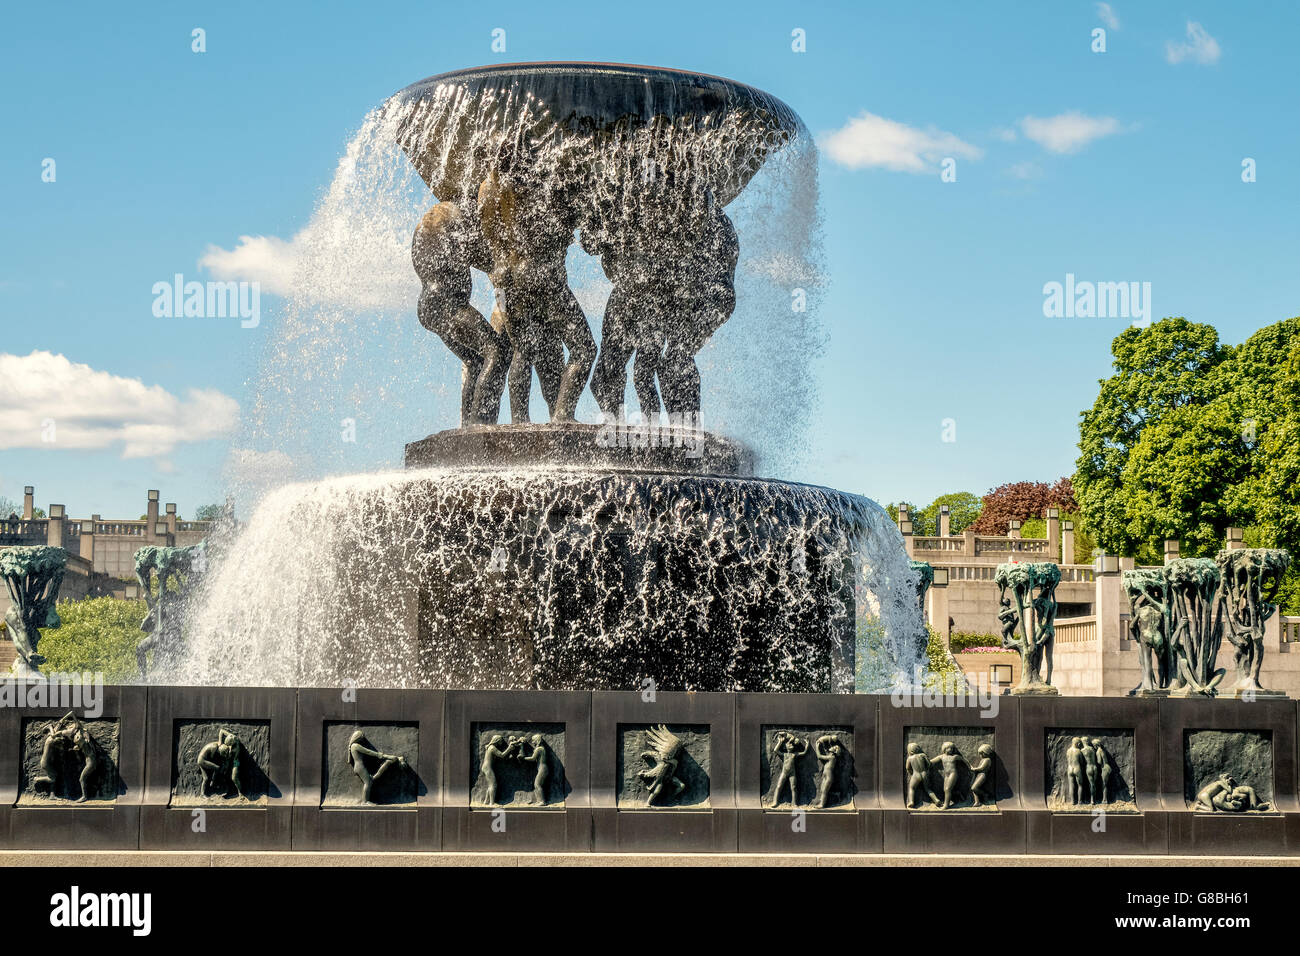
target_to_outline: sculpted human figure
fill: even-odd
[[[411,251],[413,266],[422,283],[417,313],[421,325],[438,335],[463,364],[461,403],[461,425],[495,424],[513,351],[508,338],[471,305],[472,281],[471,266],[489,272],[492,263],[475,217],[455,202],[440,202],[425,213],[415,231]]]
[[[61,735],[62,720],[56,723],[50,723],[45,729],[46,735],[42,743],[42,751],[39,763],[39,772],[32,780],[32,788],[38,792],[53,790],[56,771],[54,762],[57,752],[63,744],[63,739]]]
[[[995,797],[991,785],[991,778],[994,766],[994,750],[989,744],[981,744],[977,749],[977,761],[970,769],[974,776],[970,787],[974,805],[979,806],[995,802]]]
[[[907,748],[908,757],[905,763],[905,771],[907,775],[907,782],[905,806],[910,809],[919,805],[921,792],[926,794],[934,805],[941,803],[930,785],[931,761],[924,753],[920,745],[916,743],[910,743]]]
[[[1262,811],[1270,809],[1270,804],[1259,799],[1254,789],[1247,785],[1239,785],[1231,775],[1225,772],[1201,790],[1197,795],[1193,808],[1199,810],[1230,812],[1246,812],[1252,810]]]
[[[775,736],[773,756],[780,758],[781,762],[773,797],[773,805],[779,805],[782,801],[782,791],[788,787],[791,805],[797,805],[797,779],[796,768],[797,762],[809,749],[808,741],[792,733],[780,732]]]
[[[1099,802],[1100,778],[1096,749],[1087,737],[1081,737],[1081,750],[1090,797],[1090,802],[1095,803]]]
[[[685,231],[687,241],[681,251],[679,281],[673,283],[676,320],[661,323],[664,346],[658,365],[658,375],[666,409],[672,415],[698,415],[701,403],[700,373],[695,358],[712,336],[732,315],[736,302],[734,283],[738,254],[738,239],[732,222],[709,198],[700,227]]]
[[[651,767],[638,773],[638,777],[646,783],[648,788],[647,804],[652,804],[667,793],[666,799],[672,799],[685,790],[686,784],[676,776],[683,746],[680,740],[663,725],[646,730],[646,738],[653,748],[642,752],[639,757],[652,763]]]
[[[530,751],[526,756],[521,753],[520,758],[525,761],[534,763],[536,767],[534,780],[532,801],[534,805],[542,805],[546,803],[545,786],[549,771],[545,742],[541,734],[534,734],[527,741]]]
[[[63,732],[70,746],[80,756],[82,768],[79,774],[80,795],[76,802],[86,802],[90,794],[89,784],[91,778],[99,766],[99,759],[93,739],[85,725],[70,711],[63,719],[69,724]]]
[[[952,742],[945,742],[941,748],[940,754],[930,761],[931,765],[942,765],[942,771],[944,783],[944,797],[940,809],[947,809],[951,807],[956,793],[962,768],[969,769],[969,765]]]
[[[1057,581],[1048,579],[1040,585],[1040,589],[1033,602],[1036,623],[1034,639],[1037,646],[1041,647],[1045,668],[1044,682],[1050,686],[1053,669],[1053,656],[1055,630],[1054,623],[1058,605],[1054,595]]]
[[[598,256],[611,287],[602,322],[600,347],[592,375],[591,390],[605,418],[617,420],[623,408],[629,359],[635,354],[633,382],[643,420],[657,420],[662,405],[656,377],[663,346],[661,328],[670,304],[665,290],[670,275],[663,252],[670,237],[662,236],[662,218],[653,208],[635,224],[597,218],[582,230],[582,246],[589,254]]]
[[[1009,598],[1003,597],[1000,601],[1000,610],[998,614],[998,619],[1001,623],[1002,647],[1007,648],[1013,647],[1015,633],[1019,623],[1020,615],[1013,606]]]
[[[1165,580],[1163,570],[1142,569],[1125,571],[1122,580],[1130,608],[1130,633],[1140,649],[1139,660],[1142,667],[1142,680],[1137,691],[1147,692],[1168,690],[1175,681],[1174,660],[1168,633],[1170,607],[1165,595]]]
[[[207,567],[207,545],[205,541],[189,547],[146,546],[135,553],[134,572],[149,610],[140,626],[146,636],[136,644],[136,658],[141,680],[148,679],[150,669],[149,656],[152,651],[155,672],[176,655],[183,638],[184,617],[189,594],[200,580]]]
[[[202,775],[201,788],[201,795],[206,796],[216,787],[218,776],[227,776],[240,798],[245,796],[242,777],[242,743],[235,734],[223,729],[218,732],[218,740],[207,744],[199,752],[196,762]]]
[[[1111,759],[1099,738],[1092,738],[1091,745],[1095,752],[1098,769],[1098,782],[1093,791],[1093,802],[1107,803],[1109,799],[1109,782],[1112,774]]]
[[[815,808],[824,809],[830,796],[844,747],[839,737],[834,734],[820,736],[816,743],[815,753],[821,767]]]
[[[568,284],[565,256],[577,222],[576,210],[566,197],[548,188],[539,174],[529,168],[532,158],[525,147],[503,147],[496,167],[478,189],[478,208],[481,226],[492,259],[491,279],[503,310],[506,329],[516,352],[510,369],[512,419],[519,421],[515,403],[516,387],[529,380],[529,369],[536,368],[553,422],[572,421],[597,353],[589,325]],[[559,344],[569,351],[566,365]]]
[[[1068,801],[1073,804],[1079,804],[1084,802],[1085,766],[1082,747],[1082,738],[1074,737],[1065,753],[1067,794]]]
[[[480,767],[480,772],[485,782],[485,803],[497,805],[498,799],[495,761],[509,759],[518,752],[520,745],[519,738],[512,737],[508,745],[502,734],[494,734],[490,740],[484,752]]]
[[[361,781],[363,789],[363,802],[368,804],[372,802],[371,796],[373,784],[393,767],[404,768],[408,765],[405,757],[381,752],[372,748],[362,731],[355,731],[350,738],[348,745],[348,764]],[[372,775],[365,763],[367,757],[381,761],[379,765]]]

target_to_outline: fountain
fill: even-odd
[[[269,494],[223,564],[211,573],[180,679],[196,683],[325,684],[475,688],[852,691],[864,672],[877,690],[915,672],[925,649],[913,580],[896,527],[874,502],[842,492],[756,476],[758,458],[743,441],[704,429],[698,354],[734,313],[741,235],[725,211],[773,154],[809,138],[796,113],[776,98],[730,80],[672,70],[602,64],[543,63],[462,70],[426,79],[398,93],[384,108],[393,137],[437,201],[413,225],[411,260],[421,284],[416,315],[461,362],[460,425],[406,444],[405,471],[289,485]],[[569,283],[565,262],[575,236],[611,284],[597,341]],[[495,294],[490,317],[472,304],[473,269],[488,275]],[[575,412],[589,381],[601,421],[580,423]],[[878,634],[870,667],[854,660],[859,636]],[[529,421],[534,374],[550,421]],[[627,412],[628,368],[640,414]],[[508,392],[510,424],[497,424]]]

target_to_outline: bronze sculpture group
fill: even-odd
[[[798,796],[798,765],[810,751],[810,744],[807,738],[790,731],[779,731],[773,736],[772,765],[776,769],[775,784],[772,790],[771,806],[776,807],[784,802],[784,794],[788,792],[789,802],[792,806],[801,806]],[[835,784],[839,769],[848,752],[847,744],[837,733],[820,735],[811,749],[818,763],[816,798],[811,806],[816,809],[825,809],[833,794],[832,788]]]
[[[141,679],[147,680],[150,668],[150,652],[153,652],[152,666],[156,673],[174,660],[181,648],[184,615],[189,599],[207,567],[206,542],[188,547],[146,546],[135,553],[135,575],[149,610],[140,627],[146,636],[137,643],[136,657]]]
[[[485,746],[480,766],[480,776],[483,781],[484,802],[490,805],[499,805],[500,797],[496,766],[498,762],[512,760],[533,765],[532,774],[533,781],[531,799],[532,806],[543,806],[548,802],[546,788],[550,770],[547,744],[542,734],[534,733],[530,735],[510,735],[508,739],[503,734],[494,734]]]
[[[1236,680],[1228,693],[1238,697],[1280,696],[1260,686],[1265,623],[1278,611],[1274,601],[1291,559],[1288,551],[1262,548],[1221,550],[1215,558],[1179,558],[1161,568],[1126,571],[1121,579],[1130,605],[1130,634],[1141,650],[1142,681],[1134,692],[1139,696],[1188,696],[1211,697],[1218,695],[1227,670],[1215,666],[1225,636],[1232,647]]]
[[[1063,794],[1067,802],[1075,805],[1109,803],[1110,783],[1113,772],[1112,759],[1106,750],[1100,737],[1074,736],[1065,752],[1064,770],[1065,774]]]
[[[553,183],[517,148],[504,148],[475,195],[438,203],[419,222],[412,243],[412,263],[422,284],[417,312],[422,326],[437,334],[462,363],[461,426],[495,424],[507,381],[512,423],[527,423],[532,374],[535,370],[552,422],[571,422],[590,376],[592,394],[607,421],[622,414],[629,361],[633,362],[633,383],[643,417],[656,421],[661,414],[699,417],[700,378],[695,356],[734,312],[738,241],[730,220],[707,194],[698,206],[648,184],[632,210],[605,203],[578,213],[564,186]],[[579,229],[582,249],[599,258],[612,287],[603,318],[599,351],[587,320],[568,283],[565,255]],[[488,273],[496,295],[490,321],[470,303],[471,267]]]
[[[62,548],[45,546],[22,546],[0,549],[0,576],[4,581],[10,604],[1,623],[15,649],[15,660],[11,674],[16,677],[42,677],[41,668],[46,659],[38,653],[41,628],[59,628],[60,622],[56,609],[56,602],[66,567],[67,553]]]
[[[1054,593],[1060,581],[1060,567],[1052,563],[1004,563],[997,566],[994,579],[999,591],[1000,610],[998,616],[1001,627],[1002,647],[1019,651],[1022,664],[1020,682],[1010,690],[1012,694],[1056,695],[1058,691],[1051,685],[1057,604]]]
[[[246,788],[246,775],[248,759],[243,743],[237,735],[224,729],[219,729],[217,740],[205,744],[198,753],[196,763],[201,775],[199,796],[205,797],[214,794],[229,798],[232,788],[236,797],[247,799]]]
[[[906,780],[905,789],[905,805],[909,810],[923,806],[922,796],[942,810],[953,809],[956,804],[962,801],[963,791],[970,796],[972,807],[985,807],[995,805],[995,754],[991,744],[980,744],[976,749],[976,760],[973,764],[964,757],[953,742],[947,741],[941,745],[939,754],[932,758],[928,757],[919,743],[908,743],[904,771]],[[939,797],[933,786],[933,776],[937,772],[941,778],[943,797]]]
[[[81,767],[78,776],[79,795],[74,802],[86,802],[92,795],[91,782],[101,762],[96,743],[85,724],[72,712],[46,726],[39,763],[39,772],[30,780],[34,792],[55,795],[58,789],[71,790],[70,781],[60,779],[63,754],[71,754]]]

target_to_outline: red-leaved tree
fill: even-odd
[[[1006,535],[1011,519],[1045,518],[1047,507],[1057,507],[1063,512],[1076,512],[1077,506],[1070,478],[1064,477],[1053,483],[1023,481],[1004,484],[983,495],[983,507],[979,519],[969,528],[978,534],[989,535]]]

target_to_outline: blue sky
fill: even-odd
[[[827,338],[808,453],[794,477],[888,500],[928,501],[937,494],[1024,479],[1050,480],[1073,471],[1078,417],[1109,370],[1109,343],[1126,318],[1044,318],[1043,285],[1074,273],[1080,280],[1150,282],[1154,316],[1179,315],[1215,325],[1227,342],[1300,312],[1300,142],[1293,49],[1300,9],[1290,3],[1116,2],[1103,9],[1096,2],[875,4],[663,3],[648,8],[601,3],[541,4],[263,4],[10,5],[0,18],[0,102],[7,132],[0,158],[0,352],[23,358],[40,349],[63,359],[0,359],[0,495],[20,499],[23,484],[38,485],[37,503],[64,502],[73,515],[133,516],[143,510],[144,488],[157,487],[186,514],[222,496],[222,470],[252,395],[247,383],[274,332],[280,301],[266,295],[256,330],[227,319],[155,318],[152,287],[179,272],[201,281],[204,252],[237,247],[242,235],[290,239],[306,225],[362,117],[396,89],[436,72],[493,62],[588,59],[678,67],[729,76],[781,96],[823,141],[820,173],[828,286],[817,313]],[[41,442],[36,407],[55,410],[56,441]],[[206,53],[191,52],[193,28],[206,30]],[[1242,182],[1242,159],[1256,161],[1257,182]],[[506,29],[506,53],[490,49],[495,27]],[[941,180],[941,162],[956,158],[956,182]],[[794,29],[806,31],[806,53],[790,49]],[[1091,51],[1097,27],[1106,29],[1106,53]],[[42,182],[44,159],[55,159],[55,182]],[[394,462],[407,435],[387,436]],[[954,420],[956,441],[943,441],[945,418]]]

